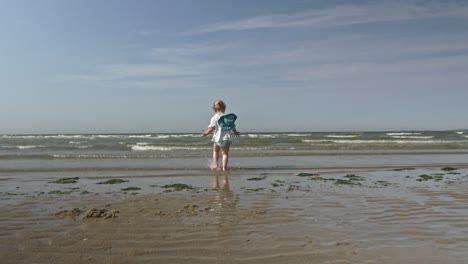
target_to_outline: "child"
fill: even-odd
[[[213,161],[210,169],[216,170],[218,166],[219,151],[222,150],[222,169],[223,171],[227,170],[228,160],[229,156],[229,151],[231,143],[231,133],[233,133],[237,136],[241,134],[235,129],[234,121],[237,117],[233,114],[223,116],[226,109],[225,103],[221,100],[216,100],[213,105],[212,108],[215,114],[212,118],[207,130],[203,132],[202,136],[207,136],[213,132],[214,132],[212,142],[213,140]]]

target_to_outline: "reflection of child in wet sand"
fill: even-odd
[[[229,191],[229,183],[228,176],[225,175],[222,182],[222,189],[225,190]],[[214,178],[213,184],[213,188],[214,190],[218,190],[220,189],[219,178],[218,180],[218,175],[215,175]]]
[[[224,115],[226,108],[225,103],[221,100],[216,100],[213,105],[212,108],[215,114],[211,119],[210,124],[207,130],[203,132],[202,136],[207,136],[213,132],[213,159],[211,169],[216,170],[218,167],[219,151],[222,150],[222,170],[227,170],[228,161],[229,157],[229,151],[232,139],[231,133],[237,136],[241,134],[236,130],[234,122],[238,117],[234,114],[230,114]]]
[[[235,212],[237,200],[234,194],[230,189],[228,175],[224,175],[222,181],[222,187],[220,184],[219,176],[215,174],[213,180],[213,190],[215,195],[212,200],[213,206],[215,210],[215,217],[218,224],[224,224],[229,223],[228,218]]]

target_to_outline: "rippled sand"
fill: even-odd
[[[190,183],[198,182],[199,186],[191,190],[167,192],[161,190],[151,194],[114,198],[110,195],[86,196],[80,198],[48,197],[23,198],[3,206],[0,215],[0,252],[3,258],[0,263],[264,263],[465,263],[468,258],[468,193],[468,169],[462,169],[453,174],[431,169],[393,171],[386,169],[347,172],[325,171],[317,175],[300,177],[294,172],[280,171],[236,172],[227,175],[219,174],[166,179],[173,182]],[[80,215],[57,216],[55,212],[76,207],[85,210],[93,207],[119,211],[116,218],[99,218],[81,219]],[[349,172],[363,177],[358,181],[342,185],[330,179],[344,178]],[[441,179],[420,180],[420,174],[442,175]]]

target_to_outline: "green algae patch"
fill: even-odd
[[[257,177],[246,179],[249,181],[258,181],[266,179],[266,176],[262,176],[264,177]]]
[[[317,181],[335,181],[338,179],[332,178],[325,178],[317,176],[313,177],[311,177],[310,180]]]
[[[80,187],[71,187],[67,188],[63,188],[69,190],[76,191],[80,189]]]
[[[434,178],[435,181],[440,181],[444,179],[443,175],[435,175]]]
[[[362,176],[361,176],[353,174],[348,174],[345,176],[343,177],[346,178],[350,181],[363,181],[366,179]]]
[[[128,180],[116,179],[111,179],[103,182],[99,182],[96,184],[119,184],[123,183],[128,182]]]
[[[426,181],[434,179],[434,177],[430,175],[424,174],[423,175],[419,175],[417,181]]]
[[[16,196],[20,194],[9,192],[5,192],[4,194],[8,196]]]
[[[71,193],[71,191],[53,190],[55,191],[51,191],[47,193],[49,194],[56,195],[67,195]]]
[[[423,174],[424,175],[419,175],[417,181],[427,181],[431,180],[438,181],[442,181],[444,178],[444,174],[435,174],[431,175]]]
[[[387,181],[380,180],[375,183],[376,184],[377,184],[381,186],[386,187],[391,185],[392,184]]]
[[[391,171],[402,171],[415,170],[415,168],[398,168],[390,170]]]
[[[279,184],[279,183],[274,182],[270,184],[274,187],[285,186],[283,184]]]
[[[355,185],[359,186],[362,184],[354,181],[354,180],[338,179],[335,181],[336,186],[337,185]]]
[[[80,177],[74,177],[72,178],[62,178],[51,182],[51,183],[62,184],[73,184],[78,182],[79,178]]]
[[[169,189],[174,189],[172,190],[165,190],[168,191],[175,191],[190,190],[195,189],[192,186],[184,184],[178,183],[176,184],[171,184],[162,186],[162,188]]]
[[[359,186],[362,184],[357,181],[363,181],[366,179],[362,176],[361,176],[353,174],[348,174],[343,177],[346,179],[336,179],[335,182],[336,185],[350,185]]]
[[[137,187],[130,187],[121,189],[123,191],[132,191],[141,190],[141,188]]]
[[[321,175],[317,173],[299,173],[297,174],[296,175],[296,176],[303,177],[317,176]]]
[[[453,171],[457,170],[457,168],[449,167],[445,167],[440,170],[447,171]]]
[[[246,189],[247,192],[256,192],[265,190],[265,188],[257,188],[253,189]]]
[[[294,185],[289,185],[288,189],[287,190],[287,191],[291,191],[300,190],[300,186]]]

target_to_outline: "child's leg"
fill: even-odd
[[[218,167],[218,163],[220,147],[215,143],[213,145],[213,158],[212,162],[211,169],[217,169]]]
[[[227,147],[222,148],[222,160],[223,164],[222,165],[222,170],[227,170],[229,155],[229,153],[230,145],[225,146]]]

